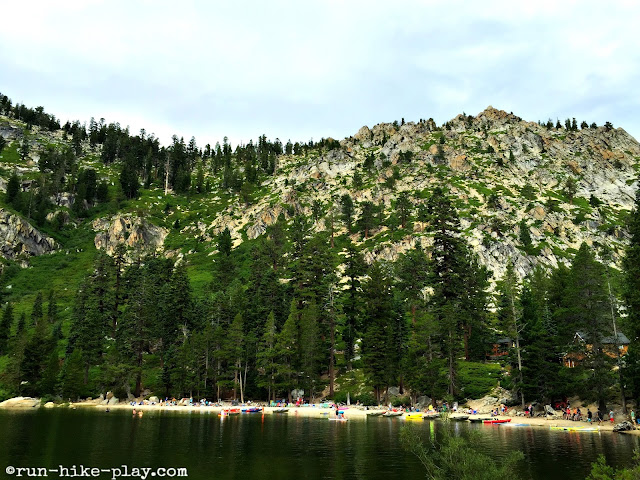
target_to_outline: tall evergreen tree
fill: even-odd
[[[259,369],[260,379],[258,383],[262,387],[267,388],[267,397],[269,401],[275,401],[276,390],[275,387],[276,371],[277,367],[276,346],[277,333],[274,313],[270,312],[266,322],[258,353],[257,362],[257,368]]]
[[[500,294],[498,316],[502,328],[509,336],[515,347],[517,374],[517,383],[516,388],[520,397],[522,408],[525,408],[525,400],[522,388],[523,380],[522,352],[520,343],[522,334],[524,327],[522,320],[519,294],[520,286],[514,267],[513,263],[510,258],[507,263],[506,271],[499,287]]]
[[[353,219],[354,213],[354,206],[353,201],[350,195],[344,194],[341,198],[341,208],[343,220],[347,229],[348,234],[352,232]]]
[[[10,332],[13,321],[13,308],[11,303],[7,302],[3,310],[2,317],[0,321],[0,355],[6,355],[8,352],[8,340],[10,336]]]
[[[625,324],[629,333],[630,343],[626,361],[625,376],[632,387],[632,391],[636,402],[640,402],[640,189],[637,189],[634,207],[629,217],[627,228],[630,239],[625,251],[625,255],[622,262],[624,275],[623,292],[627,315]]]
[[[374,263],[369,270],[369,279],[363,286],[364,317],[367,318],[362,339],[362,356],[365,372],[371,385],[374,389],[377,401],[380,402],[382,393],[386,390],[392,379],[390,373],[391,367],[392,333],[393,317],[394,313],[393,304],[392,285],[389,277],[384,271],[380,264]]]
[[[584,359],[582,366],[585,370],[587,378],[585,385],[586,391],[594,394],[601,410],[606,412],[606,396],[607,388],[612,384],[610,359],[605,353],[602,341],[605,336],[611,336],[612,328],[608,317],[609,301],[605,285],[604,268],[595,258],[588,246],[583,242],[572,263],[571,270],[571,282],[569,290],[570,316],[573,325],[580,331],[585,342],[582,352]]]

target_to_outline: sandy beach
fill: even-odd
[[[503,420],[504,419],[511,419],[510,423],[519,424],[525,424],[532,427],[548,428],[552,426],[565,427],[598,427],[600,431],[613,431],[613,426],[617,423],[627,420],[626,418],[617,418],[614,424],[608,421],[598,422],[575,421],[565,420],[560,417],[528,417],[513,415],[491,417],[487,414],[469,415],[470,418]],[[201,413],[219,414],[223,409],[234,408],[244,408],[252,406],[235,406],[227,405],[223,407],[215,406],[185,406],[137,405],[120,404],[108,406],[111,409],[123,409],[143,411],[163,411],[194,414]],[[306,417],[316,417],[320,418],[330,416],[334,411],[330,408],[304,405],[299,407],[291,406],[286,413],[274,413],[282,407],[263,407],[263,415],[282,415]],[[366,410],[362,407],[356,406],[339,407],[344,413],[345,418],[355,420],[366,420],[369,413],[384,412],[384,409],[374,409],[370,408]],[[91,407],[106,410],[105,405],[92,405],[84,403],[72,404],[77,408],[84,408]],[[459,413],[454,413],[449,416],[451,420],[467,415]],[[404,421],[403,416],[389,418],[389,420]],[[640,435],[640,430],[626,432],[627,433]],[[494,425],[487,425],[488,428],[497,427]],[[424,421],[441,421],[437,418],[433,420]]]
[[[287,411],[283,413],[277,412],[283,407],[270,407],[253,404],[245,405],[233,405],[229,403],[222,406],[170,405],[151,404],[135,405],[124,403],[105,405],[97,400],[92,400],[60,405],[50,403],[43,405],[36,399],[19,397],[0,403],[0,409],[19,410],[38,408],[92,409],[101,411],[130,410],[135,409],[139,412],[169,412],[189,414],[209,414],[218,415],[224,409],[239,409],[259,406],[263,411],[251,415],[285,415],[290,416],[326,418],[334,413],[333,409],[320,405],[287,406]],[[486,413],[479,413],[475,415],[469,415],[462,413],[453,413],[448,417],[452,420],[464,416],[481,419],[495,419],[499,420],[510,419],[512,424],[522,424],[533,427],[546,428],[553,427],[597,427],[601,431],[612,431],[614,424],[608,421],[590,423],[583,421],[572,421],[563,419],[559,416],[555,417],[528,417],[516,415],[508,415],[493,417]],[[346,419],[365,421],[371,413],[383,413],[386,409],[367,408],[352,405],[340,407]],[[620,415],[615,418],[615,424],[629,419]],[[390,417],[389,421],[404,421],[404,416]],[[640,429],[622,433],[640,435]],[[496,428],[496,425],[486,425],[487,428]],[[442,421],[437,418],[427,421]]]

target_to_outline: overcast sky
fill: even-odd
[[[571,117],[601,124],[608,120],[640,139],[640,2],[634,1],[416,1],[183,1],[42,1],[3,2],[0,29],[0,92],[31,107],[41,105],[62,120],[100,118],[130,126],[132,133],[143,127],[166,144],[174,133],[188,140],[194,134],[200,147],[228,136],[233,143],[257,138],[261,134],[291,141],[350,136],[362,126],[387,121],[433,117],[439,125],[462,112],[475,115],[490,104],[532,121]]]

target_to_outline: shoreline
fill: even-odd
[[[135,409],[140,412],[173,412],[189,414],[206,413],[218,415],[223,409],[261,407],[263,412],[245,413],[252,415],[284,415],[288,416],[326,418],[334,412],[331,408],[311,405],[283,407],[289,409],[284,413],[277,413],[282,407],[271,407],[256,405],[240,405],[206,406],[184,405],[165,405],[153,404],[134,405],[121,403],[110,405],[101,404],[94,400],[58,405],[51,403],[41,405],[39,399],[23,398],[17,398],[0,403],[0,410],[20,410],[46,408],[91,409],[104,411],[108,409],[122,411]],[[608,421],[590,423],[583,421],[576,421],[566,420],[559,417],[532,417],[501,415],[494,417],[484,414],[469,415],[462,413],[452,413],[449,418],[454,421],[461,416],[467,416],[471,418],[500,420],[511,419],[511,424],[522,424],[529,427],[597,427],[600,432],[612,432],[614,425],[629,419],[622,419],[618,418],[614,424]],[[340,407],[344,412],[345,419],[366,420],[368,413],[386,411],[386,409],[364,409],[364,407],[351,405]],[[640,435],[640,429],[620,433],[635,435]],[[396,420],[403,421],[403,417],[391,417]],[[487,425],[487,427],[496,427],[496,425]],[[434,421],[440,421],[437,417]]]

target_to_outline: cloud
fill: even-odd
[[[608,120],[639,136],[640,122],[634,113],[639,107],[640,62],[634,30],[640,19],[640,7],[633,2],[469,2],[401,1],[393,4],[361,1],[179,2],[89,1],[56,4],[46,1],[16,2],[3,6],[3,16],[15,21],[4,22],[0,34],[0,91],[28,105],[40,105],[62,118],[87,120],[92,116],[156,133],[165,144],[173,133],[188,138],[195,134],[199,144],[214,143],[226,135],[234,142],[245,141],[262,133],[283,139],[302,140],[350,136],[362,125],[395,120],[434,117],[439,124],[464,111],[474,114],[491,104],[531,120],[573,117],[601,124]]]

